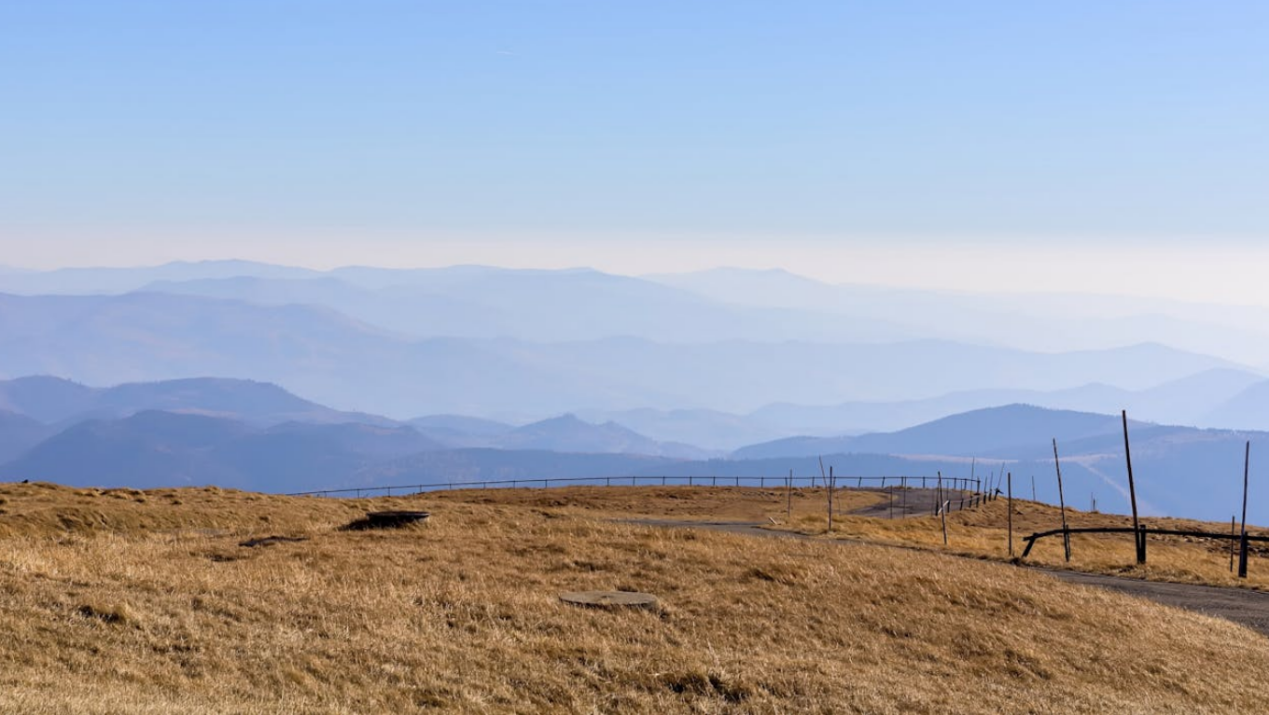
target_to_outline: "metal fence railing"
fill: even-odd
[[[401,496],[438,491],[499,488],[546,488],[568,486],[712,486],[768,488],[787,487],[826,487],[826,480],[820,476],[717,476],[628,475],[592,477],[532,477],[492,480],[455,481],[346,488],[293,493],[288,496],[309,496],[351,498],[382,496]],[[838,489],[850,487],[880,489],[932,489],[939,485],[948,492],[982,494],[982,480],[961,477],[910,476],[836,476],[834,481]]]

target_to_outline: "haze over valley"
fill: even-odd
[[[0,275],[0,478],[45,479],[74,484],[145,486],[208,484],[278,492],[509,478],[656,475],[769,476],[816,473],[822,455],[844,474],[968,476],[971,468],[1037,476],[1036,497],[1053,499],[1051,438],[1063,443],[1071,492],[1107,511],[1127,509],[1117,412],[1127,409],[1138,433],[1144,500],[1149,513],[1221,518],[1234,497],[1241,442],[1262,443],[1269,415],[1262,407],[1269,385],[1258,347],[1269,335],[1256,324],[1262,310],[1105,296],[953,294],[822,283],[780,271],[715,270],[703,273],[630,277],[589,270],[519,270],[474,266],[413,270],[346,268],[326,272],[234,260],[151,267],[11,272]]]

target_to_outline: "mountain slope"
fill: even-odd
[[[47,423],[69,423],[86,419],[120,417],[148,410],[157,410],[218,416],[241,420],[252,424],[267,425],[293,421],[320,423],[364,422],[374,424],[392,424],[386,418],[360,413],[341,412],[298,397],[273,384],[246,380],[215,378],[194,378],[142,383],[131,383],[105,388],[93,388],[59,378],[39,376],[0,382],[0,405]]]
[[[1269,381],[1262,381],[1249,386],[1245,389],[1217,406],[1202,417],[1206,423],[1220,427],[1265,430],[1269,430]]]
[[[262,430],[234,420],[199,415],[149,411],[116,420],[95,420],[79,423],[27,450],[21,457],[0,467],[0,478],[42,480],[82,486],[124,486],[136,488],[206,484],[264,491],[298,491],[342,485],[361,467],[440,446],[408,427],[388,427],[360,424],[319,425],[285,424]]]
[[[0,409],[0,465],[19,456],[51,435],[56,430],[27,416]]]
[[[633,454],[682,458],[699,458],[707,455],[703,450],[680,443],[660,443],[614,422],[599,424],[588,423],[571,414],[561,416],[519,427],[494,438],[491,443],[500,448],[510,450],[537,450],[559,452]]]
[[[1025,405],[1011,405],[958,414],[896,432],[832,438],[796,437],[743,448],[733,453],[733,457],[741,459],[857,452],[866,453],[948,455],[970,457],[979,456],[1011,457],[1021,449],[1029,449],[1055,438],[1061,442],[1117,433],[1121,426],[1119,418],[1099,414],[1054,410]]]
[[[1054,390],[1100,382],[1136,390],[1230,364],[1210,357],[1149,344],[1107,351],[1048,354],[936,341],[840,344],[733,341],[699,344],[666,344],[632,337],[561,343],[447,338],[412,340],[374,328],[326,309],[298,306],[259,306],[239,301],[154,294],[132,294],[115,297],[0,297],[0,375],[56,374],[94,385],[215,375],[268,382],[338,408],[406,416],[428,411],[478,415],[525,413],[558,414],[584,405],[594,410],[703,408],[742,413],[776,401],[811,403],[915,399],[967,388]]]

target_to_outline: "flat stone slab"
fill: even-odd
[[[657,597],[646,593],[617,591],[590,591],[588,592],[571,592],[559,594],[560,600],[566,603],[580,606],[612,609],[619,608],[655,608],[658,602]]]

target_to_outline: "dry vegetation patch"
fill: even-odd
[[[1238,626],[996,564],[905,550],[640,527],[587,518],[564,508],[464,503],[456,495],[353,502],[179,490],[144,494],[145,503],[42,486],[7,497],[0,535],[0,710],[19,712],[398,712],[432,708],[466,711],[833,712],[1251,712],[1269,689],[1269,641]],[[580,609],[558,602],[560,591],[627,590],[656,593],[662,606],[654,611]],[[338,530],[361,510],[423,508],[434,514],[427,525],[383,532]],[[61,496],[69,506],[106,499],[88,520],[61,524],[41,513]],[[242,538],[278,533],[309,538],[255,549],[237,546]]]
[[[436,493],[429,498],[443,503],[448,502],[548,508],[561,512],[613,518],[647,518],[692,521],[712,521],[785,522],[790,509],[795,520],[823,520],[826,513],[826,490],[822,488],[804,488],[787,491],[782,488],[663,486],[610,487],[584,486],[543,489],[511,489],[465,490]],[[882,503],[887,499],[885,494],[873,491],[839,491],[837,510],[843,512]]]
[[[1174,536],[1149,536],[1146,565],[1137,565],[1131,534],[1074,534],[1072,538],[1072,562],[1066,563],[1060,535],[1039,540],[1025,562],[1029,564],[1161,581],[1269,589],[1269,555],[1262,544],[1251,545],[1248,579],[1239,579],[1230,569],[1230,540]],[[1008,503],[1002,498],[971,509],[948,514],[949,545],[944,548],[940,518],[930,516],[893,520],[851,516],[838,521],[833,532],[836,537],[944,550],[960,554],[1008,560]],[[1058,507],[1015,499],[1013,520],[1015,556],[1020,556],[1025,548],[1024,537],[1034,533],[1061,528],[1061,517]],[[1151,528],[1229,534],[1231,525],[1184,519],[1148,517],[1140,521]],[[1131,517],[1066,509],[1069,527],[1132,527]],[[791,527],[806,533],[823,533],[823,518],[817,521],[803,519]],[[1264,529],[1252,528],[1249,533],[1264,535]]]

